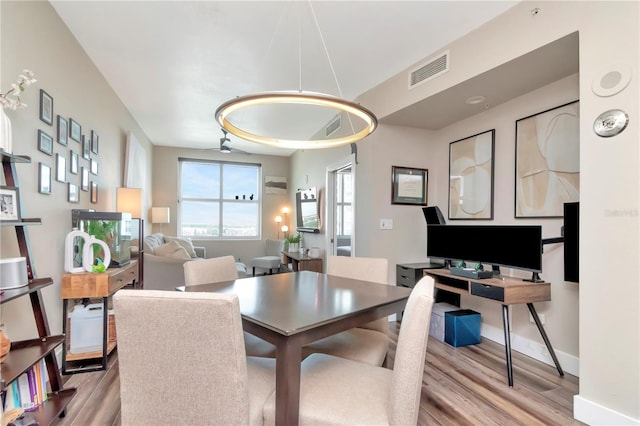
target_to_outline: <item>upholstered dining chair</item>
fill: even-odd
[[[424,277],[414,287],[408,300],[400,329],[393,370],[320,353],[311,355],[302,362],[301,373],[299,417],[299,425],[416,425],[418,417],[433,297],[434,281],[432,277]],[[275,395],[271,394],[264,407],[264,417],[265,425],[273,425],[275,421]]]
[[[187,262],[184,265],[185,286],[189,286],[203,284],[228,281],[238,279],[238,274],[234,257],[229,255],[220,257],[206,259],[197,261]],[[275,346],[264,340],[245,332],[244,335],[245,345],[245,349],[248,356],[268,357],[272,358],[275,357]]]
[[[382,366],[386,358],[389,344],[388,333],[388,320],[386,317],[375,321],[311,343],[302,348],[303,358],[313,353],[325,353],[378,366]],[[388,260],[383,258],[348,257],[342,256],[329,256],[327,267],[327,274],[349,278],[369,281],[384,284],[388,284]]]
[[[122,425],[195,424],[238,424],[263,425],[263,404],[275,388],[275,361],[271,359],[246,357],[244,346],[238,296],[233,294],[171,292],[156,290],[120,290],[114,295],[113,300],[118,330],[118,353]]]

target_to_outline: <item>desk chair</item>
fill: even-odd
[[[253,258],[251,261],[252,272],[253,276],[256,276],[256,268],[264,269],[268,270],[269,274],[272,274],[274,269],[277,271],[280,269],[281,261],[281,253],[284,249],[284,240],[274,240],[266,239],[266,254],[265,256]]]
[[[238,273],[234,257],[229,255],[221,257],[189,262],[184,263],[185,286],[189,286],[210,283],[238,280]],[[248,333],[244,333],[245,339],[245,349],[248,356],[266,357],[275,358],[275,346],[259,338]]]
[[[389,345],[388,332],[388,321],[386,317],[375,321],[311,343],[302,348],[303,358],[313,353],[324,353],[381,367],[385,361]],[[363,280],[384,284],[388,284],[388,260],[381,258],[347,257],[340,256],[329,256],[327,267],[327,274],[331,275]]]
[[[233,294],[171,292],[155,290],[120,290],[114,295],[113,300],[118,329],[118,351],[122,425],[195,424],[239,424],[262,425],[263,404],[275,388],[275,361],[263,358],[247,358],[245,354],[238,298]]]
[[[393,370],[320,353],[311,355],[302,362],[301,370],[299,425],[417,425],[430,319],[433,301],[434,281],[432,277],[424,277],[417,284],[412,291],[407,303],[399,335]],[[275,393],[270,395],[264,407],[264,425],[273,425],[275,421]]]

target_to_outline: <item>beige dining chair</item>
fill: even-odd
[[[434,281],[432,277],[424,277],[414,287],[406,305],[398,339],[393,369],[375,366],[325,354],[313,354],[303,361],[301,367],[299,418],[299,425],[417,425],[427,345],[429,325],[433,300]],[[275,397],[272,393],[264,407],[264,425],[275,425]]]
[[[271,359],[246,357],[245,352],[238,298],[236,294],[170,292],[158,290],[120,290],[112,297],[118,330],[118,353],[121,409],[121,425],[189,424],[262,425],[263,404],[275,388],[275,361]]]
[[[308,344],[302,348],[303,358],[313,353],[323,353],[337,356],[378,366],[384,365],[389,345],[388,332],[388,321],[386,317],[375,321]],[[374,282],[388,285],[388,260],[383,258],[348,257],[342,256],[329,256],[327,267],[327,274],[337,276]]]
[[[184,270],[185,286],[189,286],[203,284],[230,281],[238,279],[238,274],[234,257],[229,255],[220,257],[188,262],[184,263]],[[245,345],[245,349],[248,356],[266,357],[275,358],[275,346],[268,342],[255,336],[245,332],[244,335]]]

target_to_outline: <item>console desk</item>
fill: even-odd
[[[322,273],[322,258],[313,258],[295,251],[290,252],[288,251],[283,251],[282,254],[283,259],[282,260],[285,265],[291,263],[293,272],[300,271],[311,271],[315,272]]]
[[[435,288],[444,291],[461,295],[468,295],[478,297],[502,304],[503,322],[508,381],[509,386],[513,387],[513,376],[510,337],[509,306],[516,304],[526,304],[546,346],[554,362],[560,376],[564,374],[553,348],[541,323],[533,303],[551,300],[550,283],[542,282],[528,282],[521,279],[508,277],[480,279],[470,278],[454,275],[447,269],[431,269],[423,271],[425,275],[433,276],[435,283]]]

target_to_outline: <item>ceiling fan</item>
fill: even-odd
[[[232,148],[229,144],[231,141],[227,136],[228,132],[225,128],[220,128],[224,136],[219,139],[220,143],[219,148],[211,148],[217,150],[222,153],[228,154],[229,153],[240,153],[250,155],[250,153],[236,148]]]

